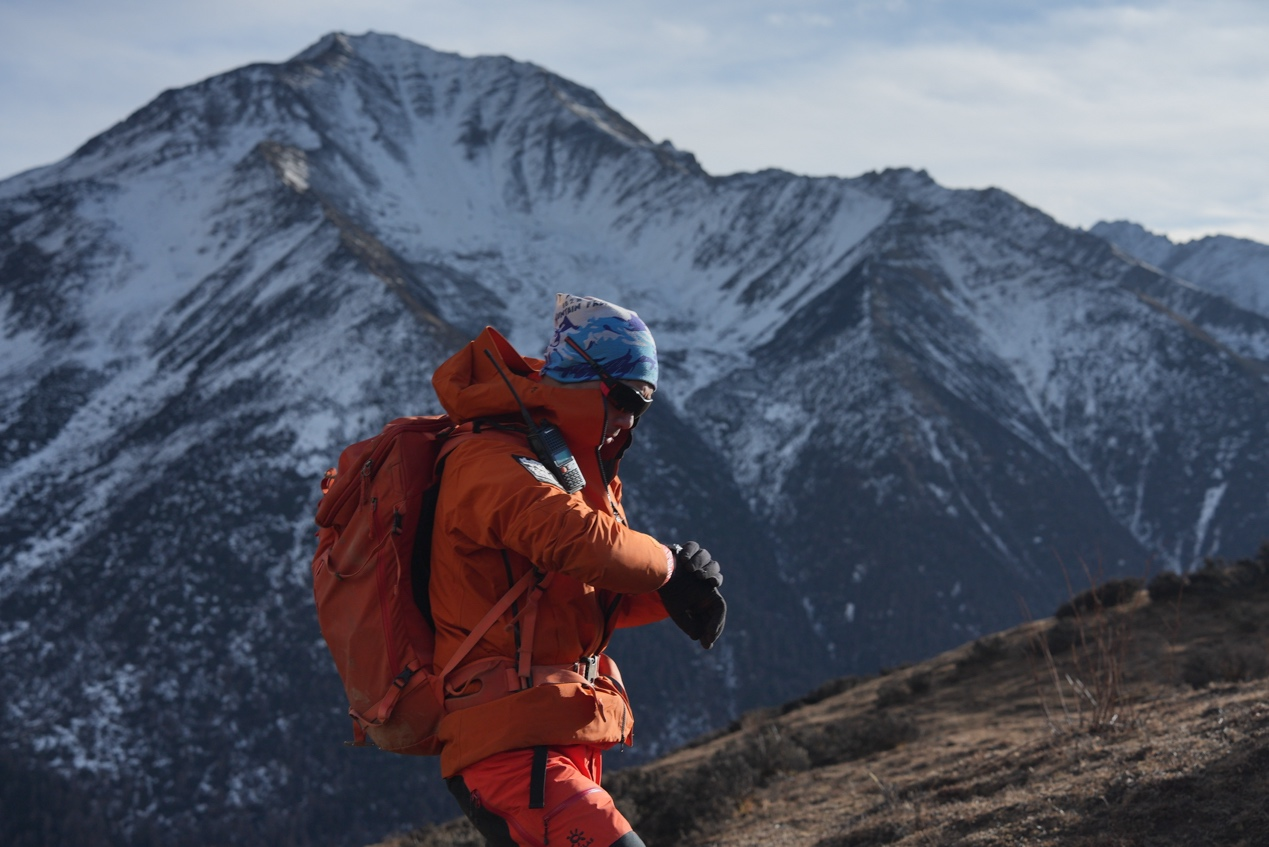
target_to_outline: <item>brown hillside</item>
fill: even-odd
[[[931,845],[1107,847],[1194,847],[1198,845],[1269,846],[1269,550],[1266,546],[1255,559],[1228,565],[1213,563],[1186,578],[1165,573],[1144,590],[1138,581],[1111,583],[1079,596],[1052,617],[984,638],[927,661],[870,678],[837,680],[798,702],[746,715],[730,727],[650,764],[612,774],[605,783],[649,846],[714,845],[721,847],[863,847],[867,845]],[[483,843],[464,820],[389,838],[381,847],[474,847]]]

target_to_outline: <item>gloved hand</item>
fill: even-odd
[[[692,639],[700,642],[708,650],[721,634],[725,625],[726,603],[719,590],[723,580],[720,565],[696,542],[692,541],[682,546],[672,545],[670,549],[676,554],[675,570],[669,581],[659,589],[659,594],[672,620]]]

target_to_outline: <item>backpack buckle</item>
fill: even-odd
[[[598,665],[599,661],[598,656],[591,656],[580,659],[574,666],[575,671],[580,675],[584,677],[587,683],[593,683],[598,675]]]

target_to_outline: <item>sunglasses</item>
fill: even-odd
[[[652,398],[644,397],[640,392],[610,376],[604,369],[571,338],[565,338],[566,342],[586,360],[599,376],[601,381],[601,390],[606,399],[618,410],[629,414],[637,419],[648,410],[653,402]]]

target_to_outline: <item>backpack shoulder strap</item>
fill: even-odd
[[[445,435],[437,457],[436,476],[439,478],[446,458],[454,448],[464,441],[476,436],[492,438],[516,445],[528,445],[528,436],[521,431],[503,426],[489,425],[480,420],[464,422]]]
[[[528,570],[499,601],[490,608],[455,652],[439,674],[442,685],[444,680],[461,662],[485,634],[516,600],[537,581],[538,574],[537,570]]]
[[[544,575],[535,568],[530,568],[509,590],[500,600],[489,609],[458,648],[438,675],[443,690],[444,682],[488,631],[512,605],[520,597],[531,588],[537,587],[542,590],[534,592],[521,615],[527,617],[526,647],[532,643],[533,630],[536,622],[537,600],[551,580],[552,574]],[[447,436],[438,456],[436,468],[437,486],[440,482],[445,461],[452,450],[463,441],[476,436],[496,439],[516,445],[527,445],[527,437],[522,431],[498,426],[481,426],[481,421],[461,425]],[[527,667],[531,653],[531,649],[522,649],[518,664]]]

